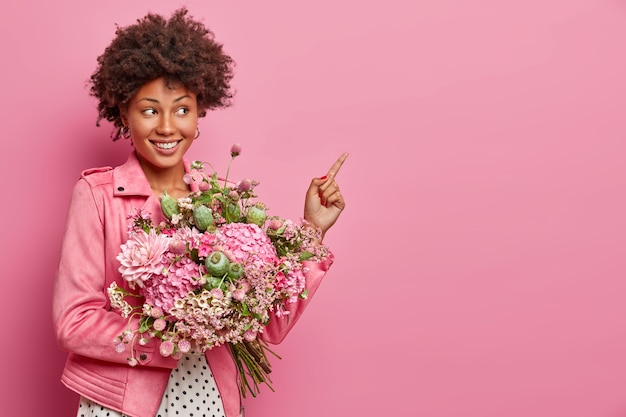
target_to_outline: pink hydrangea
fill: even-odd
[[[261,228],[254,224],[234,223],[229,223],[219,227],[218,244],[233,255],[236,261],[244,265],[253,265],[256,267],[262,267],[268,264],[275,264],[278,259],[275,248],[267,235]]]
[[[146,303],[160,308],[164,311],[169,311],[173,306],[176,299],[182,298],[192,290],[200,285],[199,280],[198,265],[189,258],[183,258],[175,260],[166,257],[165,264],[161,266],[167,272],[154,277],[151,281],[146,283],[141,293],[145,298]]]
[[[197,247],[198,251],[198,255],[203,258],[207,257],[211,253],[214,251],[214,247],[217,241],[217,235],[210,233],[205,233],[200,237],[198,246]]]

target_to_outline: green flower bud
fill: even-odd
[[[255,224],[260,227],[262,226],[265,221],[267,217],[266,210],[265,206],[261,203],[258,203],[251,207],[250,207],[246,215],[246,222],[249,224]]]
[[[220,251],[215,251],[208,256],[205,260],[205,265],[208,271],[212,276],[217,277],[221,277],[228,273],[230,263],[228,259],[224,253]]]
[[[208,277],[204,286],[205,289],[209,290],[217,288],[225,289],[225,283],[221,278],[215,277]]]
[[[195,225],[200,231],[204,231],[213,224],[214,221],[212,211],[208,206],[201,205],[194,208],[193,212],[193,216]]]
[[[178,205],[178,201],[174,198],[170,196],[164,191],[160,199],[161,208],[163,213],[167,219],[171,220],[174,215],[181,213]]]
[[[230,262],[228,273],[229,277],[235,279],[240,277],[243,273],[244,269],[241,264],[235,262],[231,263]]]

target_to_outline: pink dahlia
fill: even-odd
[[[157,233],[151,229],[149,234],[140,232],[133,233],[127,242],[121,245],[121,251],[117,258],[120,263],[119,271],[124,279],[130,283],[133,288],[135,284],[140,287],[155,274],[159,274],[162,269],[163,258],[169,246],[169,239],[165,236]]]

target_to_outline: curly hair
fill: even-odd
[[[98,100],[98,126],[102,118],[112,122],[116,128],[122,127],[119,106],[125,105],[144,84],[160,77],[165,77],[167,83],[179,83],[196,94],[199,113],[199,117],[204,117],[208,110],[230,106],[233,95],[230,86],[235,64],[231,57],[224,53],[222,45],[216,42],[213,33],[201,23],[188,16],[188,10],[184,7],[175,11],[168,21],[162,16],[151,13],[140,19],[135,24],[125,27],[116,27],[116,37],[97,60],[98,64],[97,68],[90,78],[90,94]],[[119,139],[119,128],[112,135],[113,140]]]

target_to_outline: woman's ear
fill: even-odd
[[[123,105],[118,105],[119,115],[120,113],[120,118],[124,126],[128,126],[127,109],[127,107],[126,106],[122,104]]]

